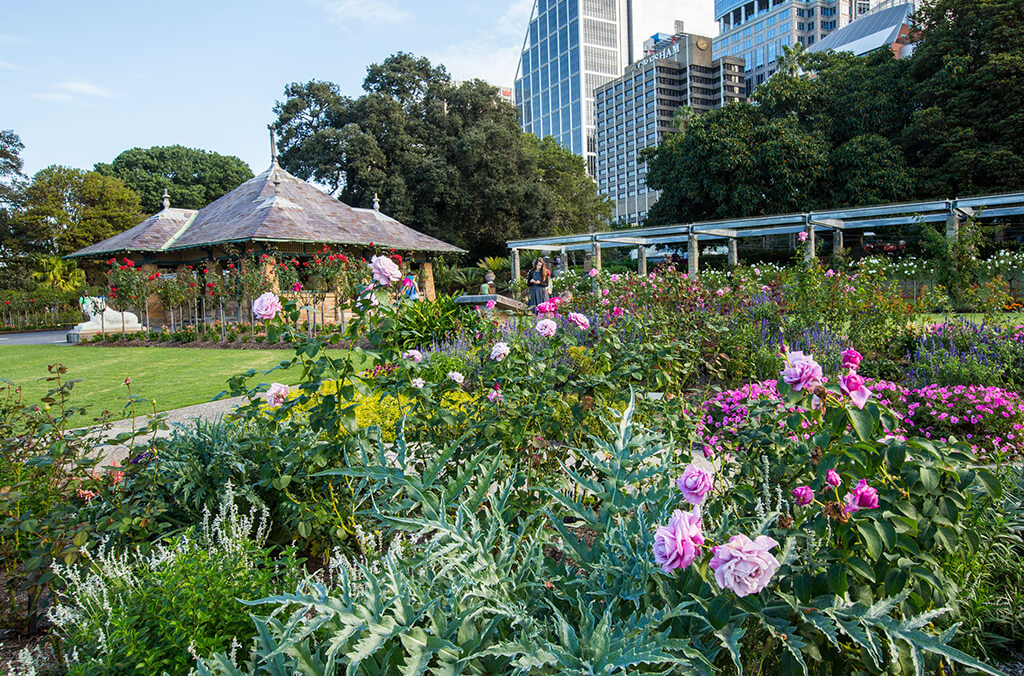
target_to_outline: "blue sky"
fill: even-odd
[[[240,156],[257,173],[270,163],[266,125],[274,120],[272,109],[287,83],[319,79],[337,82],[345,95],[358,96],[367,65],[398,51],[408,51],[446,65],[456,79],[479,77],[497,85],[511,85],[532,0],[425,1],[403,0],[207,0],[37,1],[4,4],[0,11],[0,129],[14,128],[26,145],[23,155],[28,175],[52,163],[90,169],[95,162],[108,162],[127,147],[180,144]],[[634,0],[638,38],[672,28],[673,19],[683,19],[689,31],[714,35],[712,0]]]

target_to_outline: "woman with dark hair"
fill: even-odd
[[[529,290],[529,298],[528,307],[535,307],[548,300],[548,294],[547,289],[550,278],[550,273],[546,267],[543,258],[538,257],[534,262],[531,270],[527,278]]]

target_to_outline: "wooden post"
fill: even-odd
[[[274,256],[268,256],[261,260],[260,267],[261,276],[267,281],[271,291],[275,293],[279,293],[279,284],[276,269],[276,260]]]
[[[647,254],[645,245],[640,245],[637,250],[638,270],[639,275],[644,276],[647,274]]]
[[[688,238],[688,272],[689,276],[694,277],[698,275],[699,271],[699,248],[697,235],[691,231]]]
[[[728,238],[728,267],[738,267],[738,242],[737,238]]]
[[[426,262],[422,264],[421,269],[423,278],[424,294],[428,300],[433,301],[436,299],[436,295],[434,279],[431,262]]]
[[[815,234],[814,225],[808,224],[805,229],[806,236],[805,247],[805,252],[804,259],[807,264],[811,264],[815,258]]]

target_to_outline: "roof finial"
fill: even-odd
[[[377,193],[375,193],[374,198],[373,204],[373,208],[376,212],[380,210],[380,201]]]
[[[162,197],[163,203],[163,207],[166,211],[170,206],[170,196],[165,186]]]
[[[278,149],[276,143],[276,139],[275,128],[273,124],[269,124],[268,128],[270,132],[271,149],[272,163],[273,165],[277,165],[278,161]]]
[[[281,179],[278,173],[275,171],[273,176],[274,192],[276,197],[279,193],[279,186],[281,182]],[[276,159],[275,162],[276,164]]]

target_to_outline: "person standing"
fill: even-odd
[[[547,269],[542,257],[538,257],[535,261],[527,279],[529,290],[529,298],[528,307],[535,307],[548,300],[548,287],[550,279],[550,273]]]

